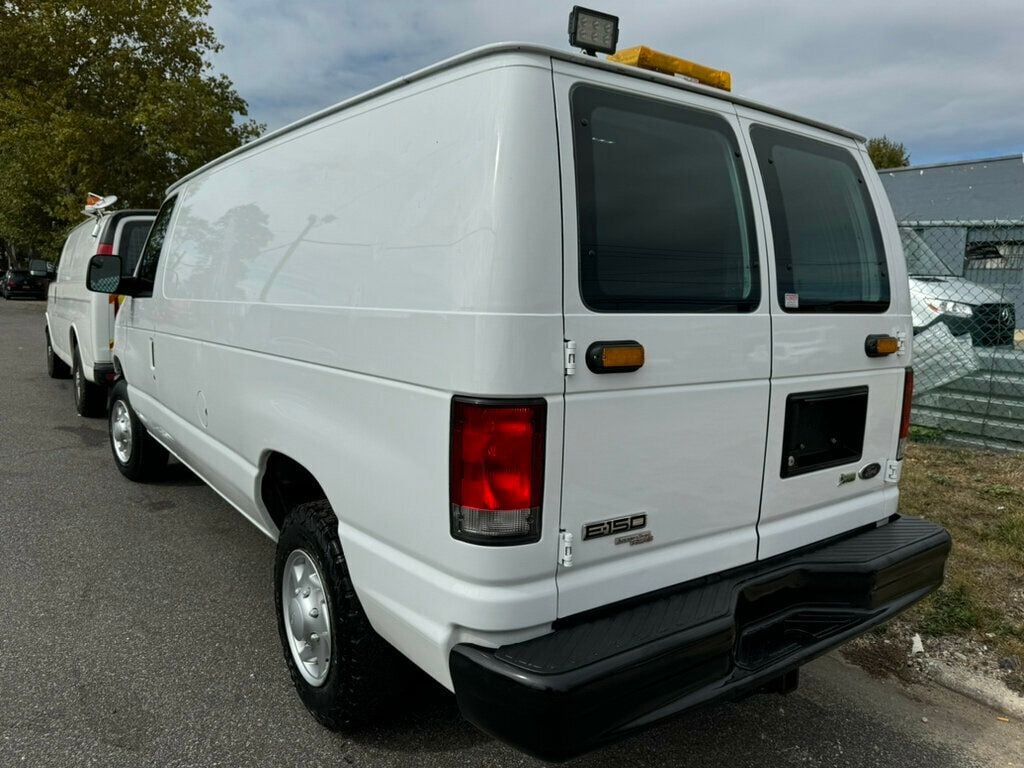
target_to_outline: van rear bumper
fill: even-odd
[[[682,711],[713,700],[738,697],[774,683],[808,661],[896,615],[940,586],[952,540],[942,527],[919,519],[896,518],[892,522],[744,567],[683,584],[638,599],[556,622],[551,633],[531,640],[495,649],[460,643],[451,650],[449,664],[461,714],[484,731],[536,757],[551,761],[567,759]]]
[[[113,362],[98,362],[93,365],[93,383],[103,386],[110,385],[115,381],[115,368]]]

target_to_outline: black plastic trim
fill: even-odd
[[[787,395],[784,425],[780,475],[783,479],[835,467],[859,463],[863,457],[863,442],[866,426],[869,392],[869,386],[860,386],[795,393]],[[789,464],[790,455],[795,458],[799,453],[797,446],[806,440],[807,429],[815,427],[814,421],[801,420],[800,408],[807,406],[830,402],[846,406],[830,414],[833,425],[848,417],[855,417],[856,431],[854,440],[851,435],[840,432],[839,436],[848,439],[842,442],[833,436],[835,446],[830,457],[819,458],[808,463]],[[845,453],[841,452],[842,447],[848,449]],[[801,441],[801,431],[804,435]]]
[[[105,378],[109,375],[115,377],[116,371],[113,361],[109,363],[95,363],[93,367],[93,376],[95,383],[103,385],[113,384],[113,380],[108,382]]]
[[[456,645],[450,653],[450,669],[461,713],[481,729],[527,753],[548,761],[564,760],[620,738],[663,719],[712,700],[737,698],[787,679],[799,666],[898,614],[941,585],[951,541],[947,531],[930,522],[903,518],[810,548],[657,592],[656,596],[527,641],[495,649],[465,643]]]

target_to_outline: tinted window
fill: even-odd
[[[121,256],[124,275],[133,275],[152,223],[149,219],[145,220],[126,222],[122,228],[117,253]]]
[[[588,307],[597,311],[704,312],[752,311],[759,302],[759,277],[750,200],[736,138],[727,121],[716,115],[674,104],[578,85],[572,92],[579,225],[581,296]]]
[[[880,231],[864,179],[852,154],[843,148],[763,126],[753,126],[751,134],[766,189],[778,277],[778,303],[788,312],[882,312],[888,307],[890,291]]]
[[[154,283],[159,259],[176,200],[176,197],[172,197],[163,204],[153,223],[140,258],[137,276]]]

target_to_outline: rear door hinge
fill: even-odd
[[[558,563],[565,567],[572,567],[574,560],[574,556],[573,543],[574,537],[572,533],[562,530],[559,536],[559,554]]]
[[[573,340],[564,340],[564,372],[567,376],[576,374],[576,356],[577,342]]]

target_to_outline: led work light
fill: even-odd
[[[594,56],[597,52],[611,54],[615,52],[618,39],[618,17],[578,6],[574,6],[570,14],[568,31],[570,45],[582,49],[589,55]]]

